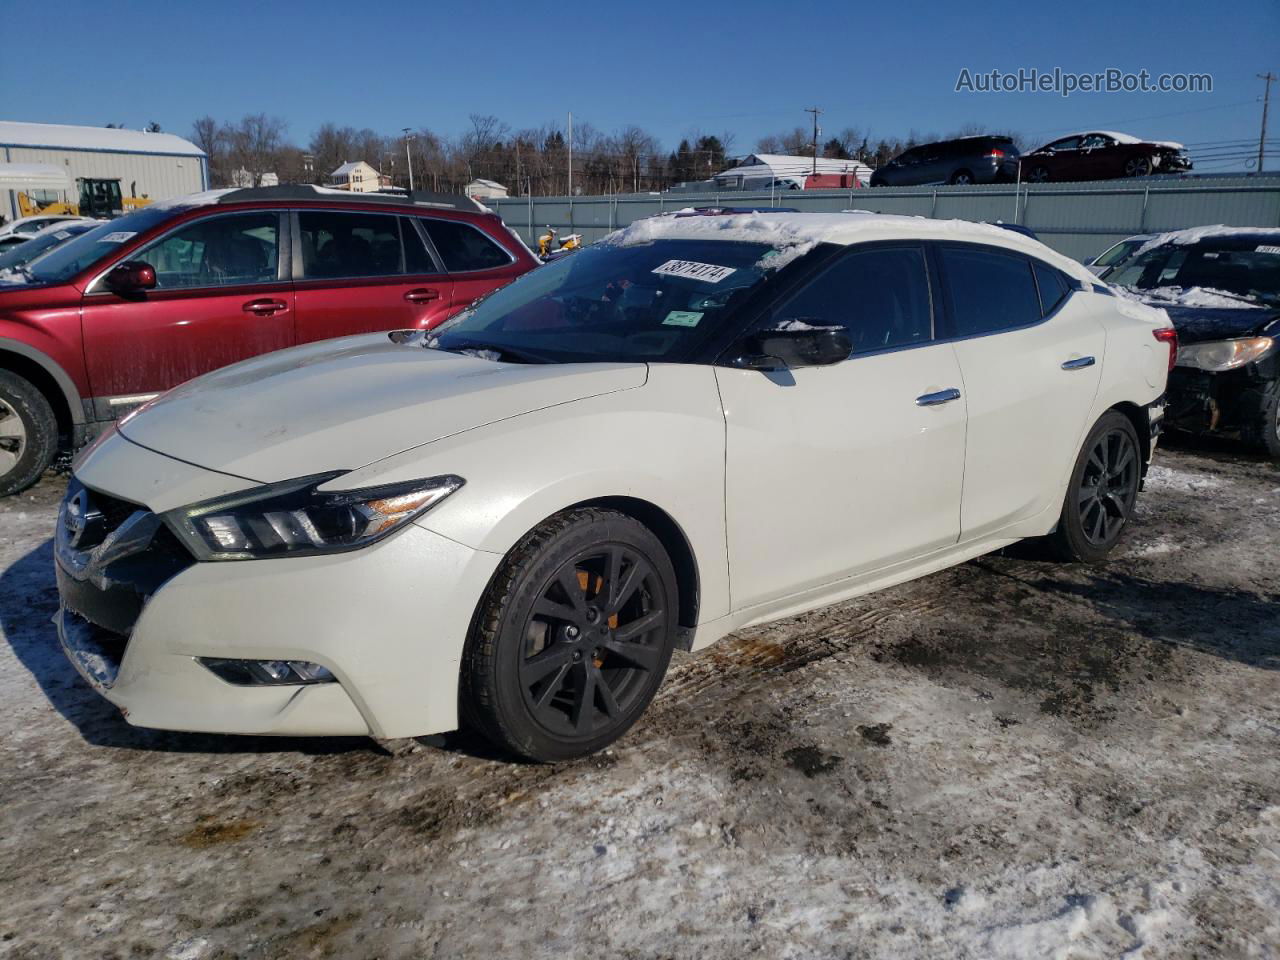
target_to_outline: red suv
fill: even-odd
[[[22,490],[41,476],[63,442],[77,447],[117,418],[158,393],[205,372],[256,355],[315,340],[356,333],[435,326],[472,301],[538,265],[533,255],[497,216],[467,198],[436,194],[355,196],[305,185],[212,192],[157,204],[99,226],[0,280],[0,496]]]

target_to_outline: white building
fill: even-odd
[[[804,189],[806,178],[813,174],[854,174],[864,187],[868,184],[872,172],[870,166],[855,160],[843,160],[811,157],[764,154],[752,154],[744,159],[736,166],[713,176],[716,188],[723,189],[766,190],[775,189]]]
[[[230,173],[230,185],[241,188],[254,188],[253,175],[246,168],[242,167]],[[278,186],[280,182],[277,172],[264,172],[260,177],[257,186],[262,187]]]
[[[354,192],[377,192],[382,184],[382,178],[376,169],[366,161],[345,162],[330,173],[330,184],[333,188],[348,190]]]
[[[0,121],[0,163],[45,165],[63,170],[69,187],[50,196],[36,195],[37,200],[77,202],[79,197],[78,179],[119,179],[123,197],[148,197],[155,201],[197,192],[208,188],[207,156],[197,146],[174,134],[83,126]],[[12,218],[19,216],[16,189],[0,192],[0,213]]]
[[[508,188],[497,182],[485,179],[475,179],[466,186],[464,191],[466,196],[476,199],[506,198],[509,193]]]

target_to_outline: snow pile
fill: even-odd
[[[1198,243],[1203,239],[1247,235],[1272,235],[1276,237],[1276,242],[1280,243],[1280,230],[1257,227],[1234,227],[1218,224],[1167,232],[1155,235],[1135,251],[1134,257],[1140,256],[1160,246],[1171,243],[1179,245],[1188,245]]]
[[[1187,288],[1172,285],[1143,290],[1114,284],[1112,288],[1118,295],[1127,299],[1154,305],[1188,307],[1246,309],[1264,309],[1264,305],[1245,298],[1241,295],[1213,288],[1196,286]]]

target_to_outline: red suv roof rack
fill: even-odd
[[[218,204],[258,201],[286,201],[321,200],[325,202],[378,203],[405,205],[427,206],[473,212],[488,212],[487,208],[470,198],[463,195],[418,190],[408,194],[372,193],[353,193],[306,184],[288,184],[275,186],[236,189],[222,195],[217,200]]]

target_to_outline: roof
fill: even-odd
[[[469,212],[487,212],[488,208],[467,196],[419,190],[407,195],[375,192],[361,193],[309,184],[288,184],[253,188],[224,188],[173,199],[150,205],[193,206],[263,201],[288,202],[321,200],[328,204],[389,204],[459,210]]]
[[[770,244],[782,252],[770,258],[769,265],[780,267],[811,250],[820,243],[846,244],[879,240],[917,239],[968,240],[1006,248],[1032,255],[1051,263],[1083,283],[1093,285],[1097,278],[1078,262],[1057,253],[1039,241],[995,225],[967,221],[868,213],[758,213],[729,216],[654,217],[636,221],[599,242],[626,245],[669,239],[719,240]]]
[[[372,169],[371,165],[362,160],[353,162],[349,161],[342,164],[331,173],[330,176],[343,176],[355,172],[364,166]]]
[[[481,178],[477,178],[469,183],[468,187],[480,186],[495,189],[507,190],[505,185],[495,181]]]
[[[1145,140],[1126,133],[1104,130],[1088,130],[1068,134],[1055,138],[1052,142],[1073,137],[1083,137],[1096,134],[1109,137],[1122,144],[1135,144],[1146,143],[1178,149],[1184,149],[1184,145],[1178,142]]]
[[[174,134],[162,133],[149,133],[144,131],[72,125],[0,121],[0,146],[39,147],[60,149],[191,156],[204,158],[205,152],[192,143]]]
[[[1254,239],[1275,243],[1280,242],[1280,228],[1258,227],[1233,227],[1220,224],[1201,226],[1147,236],[1146,241],[1135,251],[1134,256],[1139,256],[1153,249],[1167,244],[1190,245],[1208,239],[1238,238],[1247,240]]]

